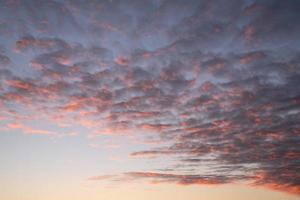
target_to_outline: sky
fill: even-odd
[[[300,1],[292,0],[125,0],[48,0],[0,0],[0,198],[7,200],[166,200],[266,200],[300,200]]]

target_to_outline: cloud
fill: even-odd
[[[147,151],[142,151],[134,152],[130,154],[133,157],[154,157],[163,155],[174,154],[174,151],[168,150],[151,150]]]
[[[219,184],[223,183],[223,184],[227,182],[227,177],[223,177],[211,176],[213,177],[208,176],[188,175],[167,174],[162,173],[144,172],[130,172],[125,175],[136,178],[140,178],[153,179],[153,183],[175,183],[181,185],[201,184]]]
[[[11,59],[10,61],[9,57],[7,57],[7,56],[0,53],[0,68],[2,68],[7,66],[11,63]]]
[[[7,128],[14,129],[21,129],[23,133],[27,134],[40,135],[54,135],[57,133],[50,131],[41,129],[37,129],[30,127],[24,125],[19,123],[9,123],[11,124],[7,124]]]
[[[3,1],[0,7],[0,31],[1,37],[0,66],[0,105],[7,118],[16,118],[25,113],[36,113],[58,124],[84,128],[89,138],[102,137],[112,137],[119,134],[145,141],[161,141],[153,146],[134,151],[130,155],[139,159],[143,162],[145,158],[158,159],[162,157],[172,159],[175,163],[165,163],[157,168],[171,169],[179,174],[166,174],[154,169],[149,172],[130,172],[123,175],[132,179],[144,178],[154,182],[167,182],[184,185],[195,184],[223,184],[238,181],[250,181],[252,185],[282,190],[299,194],[299,152],[300,140],[298,123],[300,119],[300,75],[299,22],[299,4],[292,1],[233,1],[224,5],[219,1],[191,1],[184,2],[178,1],[151,1],[147,2],[135,1],[126,2],[114,1],[91,1],[84,3],[79,1],[49,2],[32,1],[28,3]],[[28,127],[23,124],[11,124],[5,122],[7,127],[13,129],[20,129],[29,134],[52,134],[52,132]],[[109,176],[90,178],[93,180],[114,178]]]
[[[68,47],[68,44],[64,41],[60,39],[54,38],[35,38],[32,36],[21,37],[16,43],[15,50],[18,52],[22,52],[30,50],[44,50],[51,51]]]

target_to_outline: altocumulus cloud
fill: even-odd
[[[93,136],[104,134],[113,134],[134,130],[148,139],[149,134],[160,141],[160,146],[131,153],[132,157],[158,158],[166,156],[174,158],[176,164],[166,169],[138,172],[128,172],[121,175],[125,179],[149,179],[154,183],[167,182],[185,185],[194,184],[222,184],[237,181],[248,181],[252,184],[300,194],[300,60],[299,19],[300,2],[288,0],[239,1],[235,0],[224,3],[218,0],[208,1],[176,1],[171,0],[153,1],[70,1],[34,1],[1,1],[0,12],[0,96],[1,118],[6,119],[6,129],[15,128],[10,124],[17,124],[21,116],[30,121],[35,119],[31,115],[44,115],[52,121],[73,121],[89,129]],[[30,129],[25,126],[19,127],[32,134],[46,134],[52,131]],[[112,179],[117,175],[106,175],[89,178],[93,180]],[[164,172],[170,170],[182,173]]]

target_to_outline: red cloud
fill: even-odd
[[[16,129],[21,129],[22,132],[26,134],[41,135],[55,135],[56,133],[51,131],[39,129],[32,128],[19,123],[9,123],[11,124],[7,124],[7,128]]]
[[[122,57],[118,57],[115,62],[119,65],[125,66],[129,64],[129,60],[127,58],[120,56]]]
[[[250,53],[249,53],[245,55],[240,58],[240,63],[243,64],[247,64],[251,62],[265,58],[267,56],[262,52],[252,52]]]

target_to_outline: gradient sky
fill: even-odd
[[[295,0],[105,0],[65,0],[0,0],[0,198],[7,200],[185,200],[300,200],[300,2]]]

